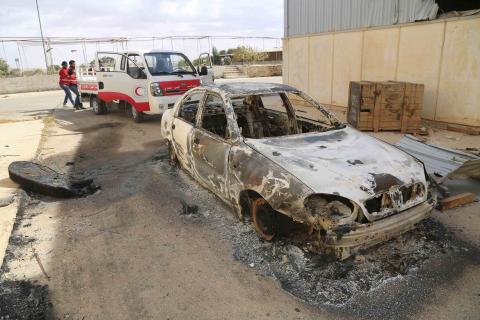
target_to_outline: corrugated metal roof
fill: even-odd
[[[428,173],[439,175],[443,177],[468,177],[466,176],[477,177],[480,173],[480,157],[467,153],[447,148],[426,144],[421,142],[411,135],[407,135],[399,141],[396,146],[423,162]]]
[[[398,23],[406,23],[420,20],[435,19],[438,10],[438,6],[434,0],[285,0],[285,36],[302,35],[316,33],[346,30],[368,27],[387,25],[392,25]]]

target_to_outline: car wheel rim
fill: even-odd
[[[133,106],[131,107],[132,111],[132,116],[135,120],[138,116],[138,114],[135,108]]]
[[[268,241],[272,240],[275,235],[275,212],[268,204],[265,200],[261,199],[256,201],[255,200],[253,211],[252,213],[253,223],[258,234],[263,238]]]

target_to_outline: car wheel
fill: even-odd
[[[90,106],[94,112],[94,113],[98,115],[102,115],[106,113],[107,111],[105,103],[96,96],[92,95],[91,97],[90,95]]]
[[[252,221],[255,228],[260,237],[270,242],[275,236],[277,232],[278,227],[277,222],[278,213],[271,207],[265,199],[261,198],[257,198],[251,202]]]
[[[130,111],[131,109],[131,114],[133,119],[136,123],[140,123],[144,121],[144,113],[142,112],[137,111],[134,106],[131,106]]]
[[[167,140],[168,149],[169,161],[170,165],[175,166],[179,165],[178,164],[178,159],[176,155],[175,151],[171,142]]]

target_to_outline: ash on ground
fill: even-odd
[[[49,317],[50,305],[48,299],[48,289],[46,285],[40,285],[27,281],[7,281],[9,280],[0,282],[0,319],[22,319],[35,320],[48,319]]]
[[[198,223],[199,219],[213,228],[232,243],[234,258],[278,281],[282,288],[302,300],[314,305],[353,313],[360,312],[373,318],[402,317],[398,312],[413,307],[413,300],[427,299],[432,289],[430,281],[435,281],[455,270],[461,272],[461,264],[478,263],[470,258],[476,255],[469,246],[455,239],[442,224],[430,218],[418,224],[416,229],[396,238],[370,248],[343,261],[333,261],[319,255],[313,255],[300,245],[288,239],[282,239],[272,242],[262,241],[250,225],[237,220],[231,210],[212,194],[198,185],[189,175],[177,168],[172,168],[166,160],[156,158],[156,169],[162,173],[171,176],[182,193],[189,196],[183,200],[179,215],[187,218],[184,213],[186,204],[199,208],[194,217],[189,218]],[[382,291],[395,292],[398,297],[391,296],[383,298],[383,303],[391,305],[383,310],[378,305],[369,310],[358,310],[359,301],[375,296],[372,300],[379,300],[378,295],[387,295]],[[410,291],[404,287],[409,286],[420,295]],[[431,267],[436,267],[438,272],[431,271]],[[408,295],[408,299],[399,295]],[[354,306],[357,310],[351,311]]]

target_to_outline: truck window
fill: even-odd
[[[124,56],[122,56],[120,66],[120,70],[125,71],[126,69],[126,62],[127,58]]]
[[[137,79],[146,79],[146,76],[143,70],[144,70],[143,62],[140,56],[136,54],[130,54],[129,56],[128,54],[127,69],[127,74],[129,74],[132,78]]]
[[[197,93],[193,93],[186,97],[184,101],[183,101],[179,111],[178,117],[183,119],[188,122],[192,124],[196,124],[196,117],[198,110],[199,105],[202,100],[204,93],[202,92],[195,92]]]
[[[99,52],[97,56],[98,60],[99,67],[98,71],[105,71],[103,72],[110,71],[108,72],[117,71],[122,71],[120,67],[120,62],[122,58],[122,55],[118,53],[107,53]]]
[[[191,63],[185,55],[178,53],[172,53],[156,52],[154,53],[149,53],[145,54],[145,59],[150,73],[154,76],[158,75],[179,74],[196,74],[196,71]]]
[[[220,96],[213,94],[208,94],[205,102],[204,109],[202,115],[202,128],[208,131],[225,139],[227,138],[227,122],[223,100]]]

